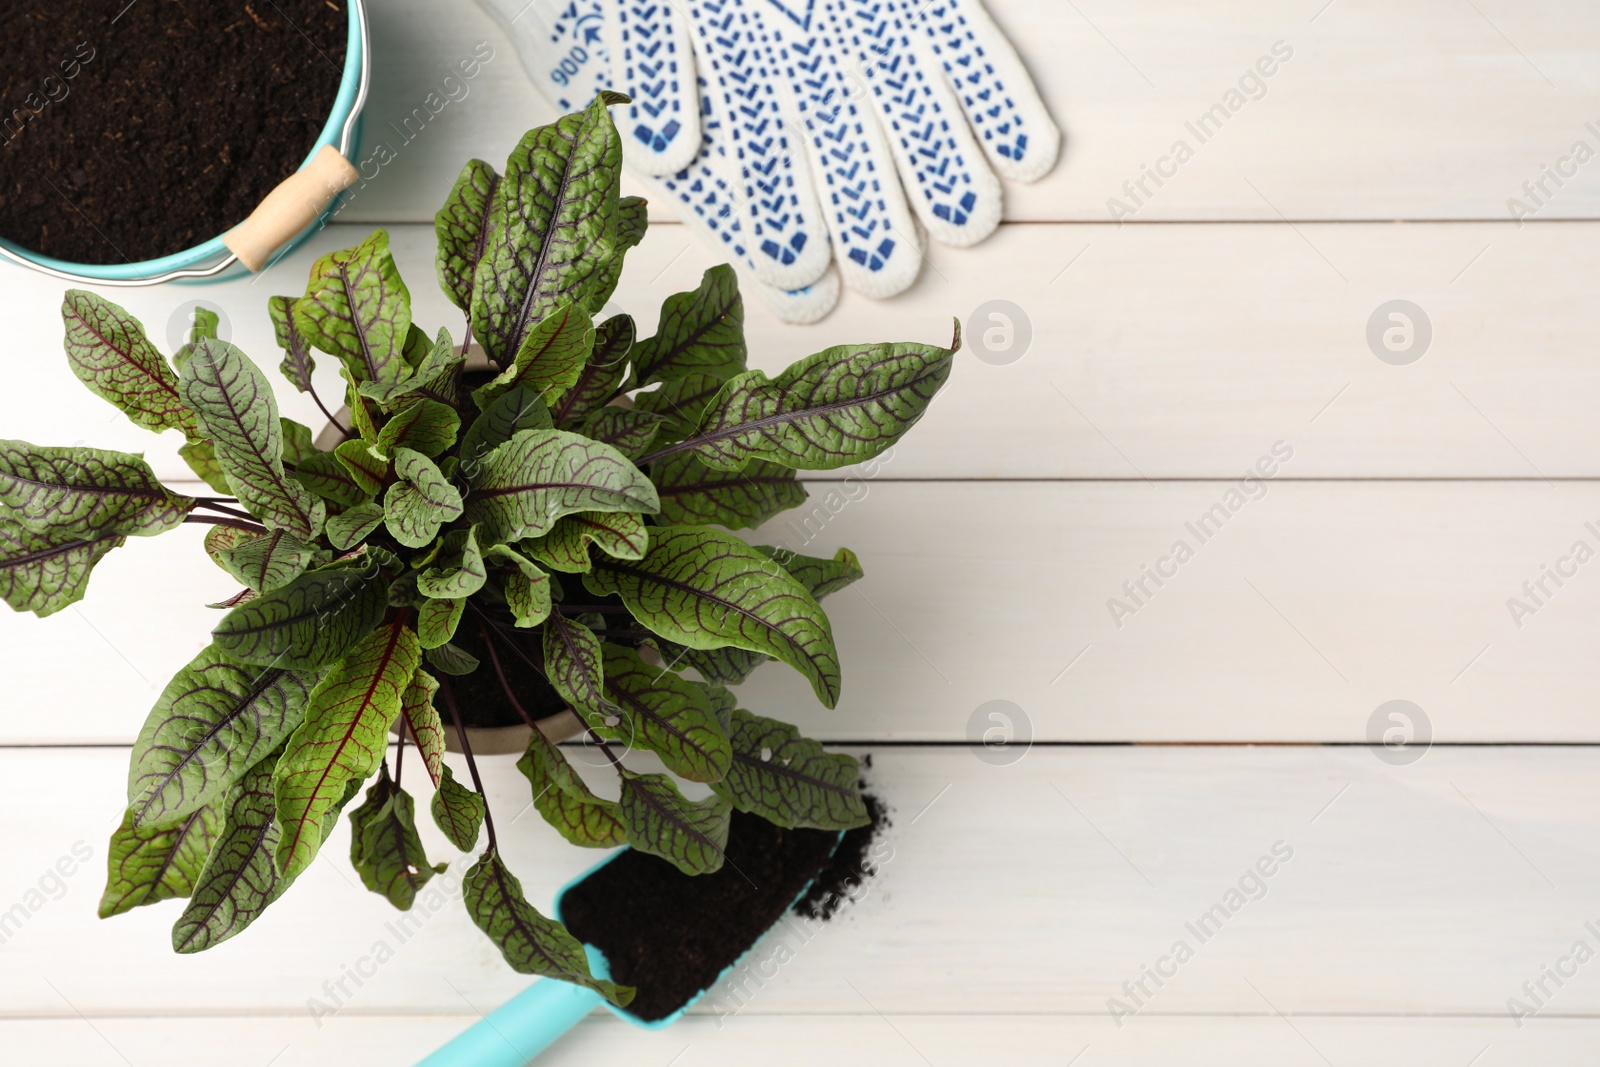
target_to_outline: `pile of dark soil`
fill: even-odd
[[[296,170],[326,123],[342,77],[348,14],[342,0],[0,0],[0,235],[28,249],[73,262],[104,264],[152,259],[201,244],[242,221],[271,189]]]
[[[783,830],[754,815],[734,812],[723,867],[711,874],[691,878],[664,860],[630,849],[566,892],[561,903],[562,919],[571,933],[605,953],[614,980],[637,990],[628,1012],[648,1021],[671,1015],[714,981],[779,920],[807,882],[837,888],[858,884],[872,869],[863,860],[885,814],[881,802],[868,795],[867,802],[875,824],[846,834],[846,840],[836,852],[837,832],[807,829]],[[805,913],[821,918],[832,916],[843,896],[836,896],[830,908]]]

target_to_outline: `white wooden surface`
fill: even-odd
[[[813,486],[812,541],[780,520],[760,536],[812,551],[849,544],[865,560],[869,578],[828,602],[843,649],[846,696],[834,712],[819,710],[789,671],[767,666],[744,688],[745,703],[875,756],[874,784],[895,808],[894,855],[865,900],[820,934],[735,1018],[702,1013],[656,1035],[596,1015],[541,1063],[707,1064],[1572,1064],[1593,1062],[1600,988],[1588,962],[1519,1029],[1506,1004],[1596,928],[1600,581],[1587,563],[1517,625],[1506,604],[1581,539],[1600,550],[1600,448],[1592,319],[1600,163],[1587,163],[1520,227],[1506,204],[1583,139],[1600,148],[1600,19],[1580,3],[1475,0],[1074,3],[991,0],[1068,134],[1063,164],[1038,186],[1007,189],[1007,226],[978,250],[933,249],[921,281],[896,302],[847,298],[819,328],[784,327],[750,301],[751,362],[767,370],[840,339],[943,338],[989,299],[1013,300],[1030,320],[1032,346],[1007,366],[964,353],[948,391],[875,481]],[[384,937],[392,911],[350,884],[340,830],[328,854],[255,930],[198,959],[166,951],[172,904],[101,923],[93,917],[128,744],[161,683],[205,639],[210,601],[233,591],[188,530],[120,549],[97,570],[88,601],[46,622],[0,615],[0,713],[0,915],[81,839],[94,856],[0,948],[0,1061],[97,1065],[408,1063],[520,987],[457,910],[442,911],[321,1028],[305,1002]],[[234,340],[273,365],[264,297],[299,291],[313,257],[385,224],[425,324],[459,324],[432,280],[431,216],[466,156],[500,161],[524,128],[550,117],[504,40],[471,3],[374,0],[375,77],[368,144],[420,102],[481,41],[496,50],[471,87],[354,197],[328,232],[253,283],[116,293],[162,339],[189,299],[221,304]],[[59,282],[6,269],[9,346],[0,411],[5,436],[146,451],[165,476],[183,477],[172,442],[135,431],[73,380],[60,353]],[[1280,839],[1295,856],[1120,1029],[1106,1006]],[[1110,225],[1107,205],[1280,39],[1293,57],[1122,226]],[[715,260],[670,223],[634,251],[616,302],[642,319]],[[594,857],[563,846],[528,815],[506,838],[512,863],[538,901]],[[1384,764],[1363,744],[1374,708],[1397,697],[1422,706],[1437,744],[1412,766]],[[1366,348],[1367,317],[1395,297],[1424,307],[1435,338],[1419,363],[1390,367]],[[1038,743],[1014,766],[987,765],[964,745],[977,707],[997,698],[1018,705]],[[1275,478],[1202,546],[1187,527],[1279,441],[1294,449]],[[1182,539],[1198,551],[1142,604],[1121,590]],[[496,811],[522,810],[522,778],[501,760],[487,771]],[[284,391],[284,412],[315,423],[313,408]],[[1139,608],[1116,625],[1107,600]]]

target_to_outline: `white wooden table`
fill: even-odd
[[[827,713],[792,673],[767,668],[745,687],[746,703],[874,759],[873,783],[894,808],[893,855],[866,898],[813,936],[788,930],[796,955],[736,1013],[725,999],[654,1035],[596,1014],[545,1059],[550,1064],[1438,1064],[1591,1064],[1600,1032],[1600,819],[1600,561],[1560,565],[1578,540],[1600,550],[1600,370],[1594,327],[1600,161],[1581,166],[1520,226],[1507,205],[1582,140],[1600,148],[1600,17],[1578,2],[1481,0],[1068,3],[992,0],[1069,136],[1061,166],[1038,186],[1008,189],[1008,224],[976,251],[934,249],[915,289],[885,305],[849,296],[820,327],[785,327],[748,304],[753,363],[769,370],[836,340],[944,337],[988,299],[1013,300],[1031,320],[1032,347],[1008,366],[962,356],[947,392],[879,475],[813,527],[812,548],[854,547],[869,577],[828,602],[846,663],[844,700]],[[100,565],[86,601],[46,621],[0,614],[6,698],[0,716],[0,914],[22,903],[26,920],[0,944],[0,1060],[21,1065],[407,1064],[522,987],[457,908],[444,909],[401,945],[387,904],[353,884],[339,831],[322,861],[250,932],[199,958],[169,953],[170,905],[99,923],[94,917],[129,744],[160,684],[204,642],[210,602],[233,591],[188,530],[127,546]],[[375,80],[367,137],[381,137],[481,41],[495,50],[467,97],[442,111],[313,243],[255,282],[117,294],[159,337],[187,299],[224,306],[234,342],[275,364],[264,297],[299,291],[312,258],[384,224],[429,328],[460,321],[433,284],[431,215],[466,157],[501,161],[523,129],[553,117],[490,22],[467,2],[373,0]],[[75,383],[61,355],[58,282],[6,269],[5,437],[145,451],[166,475],[183,478],[174,441],[141,434]],[[1293,58],[1124,225],[1111,223],[1107,205],[1279,40]],[[663,296],[691,285],[713,258],[662,210],[617,294],[646,330]],[[504,835],[511,864],[538,902],[591,859],[528,820]],[[1367,319],[1393,298],[1424,308],[1434,337],[1419,362],[1391,366],[1368,350]],[[1434,743],[1416,763],[1386,763],[1366,745],[1375,709],[1397,698],[1421,707]],[[991,699],[1020,707],[1033,745],[1012,765],[985,763],[967,745],[973,713]],[[329,1019],[307,1007],[383,942],[394,954]],[[525,784],[507,760],[486,761],[496,810],[518,810]],[[1248,500],[1227,494],[1275,445],[1292,453]],[[1160,586],[1125,592],[1182,539],[1197,550]],[[1242,501],[1201,545],[1187,525],[1230,498]],[[1575,571],[1533,602],[1522,589],[1549,565]],[[90,859],[29,895],[75,846]],[[284,390],[285,413],[314,422],[314,410]],[[761,535],[801,546],[782,518]],[[424,824],[430,853],[455,854]]]

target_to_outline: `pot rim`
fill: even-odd
[[[216,280],[238,263],[238,257],[225,246],[222,233],[197,246],[156,259],[131,263],[109,264],[80,264],[48,257],[0,237],[0,258],[70,282],[106,286],[143,286],[183,280],[191,281]],[[349,25],[345,60],[339,91],[320,135],[300,165],[302,170],[325,145],[334,147],[349,160],[359,139],[360,120],[370,85],[370,34],[365,0],[348,0]],[[319,219],[285,244],[273,258],[279,258],[303,241],[323,221]]]

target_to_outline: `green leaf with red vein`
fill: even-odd
[[[172,493],[163,486],[141,456],[81,447],[56,448],[35,446],[22,441],[0,440],[0,504],[8,509],[8,518],[32,532],[43,534],[96,534],[155,535],[177,526],[196,503],[193,498]]]
[[[510,571],[502,573],[502,590],[516,626],[530,628],[544,621],[550,614],[552,607],[552,593],[550,576],[524,555],[508,545],[495,545],[484,552],[486,560],[510,565]]]
[[[582,573],[590,570],[591,564],[588,546],[592,543],[614,558],[635,560],[642,558],[648,546],[649,529],[637,513],[584,511],[562,517],[547,535],[522,541],[521,548],[536,559],[556,570],[569,573]]]
[[[549,681],[561,697],[592,727],[620,724],[620,711],[605,692],[604,658],[600,643],[591,629],[557,611],[550,614],[543,627],[544,670]]]
[[[386,766],[380,765],[379,779],[368,789],[364,803],[350,812],[351,838],[351,862],[366,888],[383,896],[400,911],[410,910],[419,890],[435,875],[445,872],[446,864],[433,866],[428,863],[415,823],[414,799],[390,778]]]
[[[197,811],[172,826],[161,828],[140,828],[133,825],[129,813],[112,836],[108,848],[108,880],[98,908],[99,918],[108,918],[138,906],[190,895],[221,827],[220,803]]]
[[[302,722],[310,693],[318,681],[318,672],[233,664],[210,645],[174,675],[151,710],[134,745],[128,774],[128,810],[134,826],[154,829],[170,825],[223,798],[250,769],[278,747]]]
[[[340,658],[379,623],[387,606],[388,584],[376,566],[332,565],[303,574],[286,586],[245,603],[229,612],[212,631],[216,646],[234,662],[303,670],[325,666]]]
[[[172,942],[175,953],[190,954],[213,947],[243,931],[296,880],[279,872],[273,858],[282,833],[276,818],[273,776],[282,748],[256,764],[243,778],[224,804],[225,819],[220,835],[194,885],[188,905],[173,927]],[[337,815],[358,793],[361,782],[350,781],[336,808],[323,823],[324,841],[337,823]]]
[[[382,488],[388,473],[389,465],[387,461],[372,454],[369,444],[364,439],[350,439],[342,442],[336,446],[333,453],[342,469],[357,488],[369,498],[377,493]]]
[[[535,809],[571,843],[582,847],[603,848],[617,847],[626,843],[626,833],[616,803],[599,797],[592,792],[558,748],[538,730],[534,730],[527,750],[517,763],[517,767],[530,781]]]
[[[474,848],[485,815],[486,803],[480,794],[456,781],[449,766],[441,763],[441,776],[435,793],[430,803],[430,809],[434,822],[456,848],[464,852]]]
[[[651,466],[650,474],[661,501],[660,522],[674,524],[718,524],[733,529],[757,527],[782,511],[803,504],[808,496],[805,486],[797,480],[793,469],[762,460],[753,460],[736,472],[712,469],[688,452],[664,457]]]
[[[591,439],[610,445],[632,460],[636,460],[648,450],[666,419],[657,414],[616,406],[607,406],[593,412],[581,422],[578,432]]]
[[[710,467],[737,471],[756,458],[803,470],[828,470],[871,459],[891,447],[923,414],[950,374],[960,331],[951,349],[914,343],[837,346],[798,361],[771,380],[762,371],[748,371],[729,380],[708,406],[694,435],[658,454],[691,450]]]
[[[755,550],[779,563],[787,571],[804,585],[819,602],[825,597],[846,587],[865,575],[858,558],[849,548],[839,548],[832,558],[810,557],[772,546],[756,545]]]
[[[484,458],[472,479],[472,487],[465,504],[468,520],[484,525],[484,543],[505,543],[547,534],[561,516],[582,511],[655,512],[659,501],[649,479],[628,459],[613,448],[563,430],[523,430]]]
[[[484,253],[488,218],[501,180],[491,164],[472,158],[464,167],[434,220],[437,239],[437,272],[441,288],[454,305],[465,311],[471,308],[474,274]]]
[[[583,946],[558,923],[542,915],[527,901],[519,882],[491,847],[468,872],[463,881],[464,900],[471,919],[500,950],[507,962],[516,972],[560,979],[594,990],[619,1007],[631,1002],[634,989],[592,977]]]
[[[491,360],[505,367],[518,355],[531,329],[564,301],[584,303],[609,282],[605,270],[615,251],[621,140],[605,106],[621,97],[604,91],[584,110],[528,132],[512,153],[491,203],[482,254],[474,273],[470,316],[471,328]]]
[[[409,730],[410,736],[422,757],[430,779],[437,789],[443,773],[443,757],[446,750],[444,727],[433,702],[440,683],[420,667],[416,671],[402,698],[401,713]]]
[[[594,347],[595,333],[593,321],[584,309],[569,302],[563,302],[527,331],[511,365],[495,378],[473,392],[473,396],[479,407],[484,410],[497,398],[514,386],[526,385],[546,398],[553,397],[576,383]]]
[[[363,781],[376,770],[386,749],[389,725],[400,712],[402,698],[420,661],[420,647],[415,633],[401,617],[374,630],[353,647],[322,679],[310,696],[304,721],[290,737],[273,776],[278,819],[284,831],[275,854],[278,871],[292,876],[310,864],[323,840],[323,826],[350,781]]]
[[[176,428],[193,438],[196,426],[193,412],[180,394],[177,375],[146,336],[142,325],[122,308],[86,290],[69,289],[62,304],[66,356],[75,375],[95,393],[124,412],[137,425],[157,432]]]
[[[442,474],[436,464],[420,452],[404,447],[394,449],[394,470],[397,480],[389,486],[384,498],[385,523],[390,534],[405,547],[420,548],[432,543],[443,524],[459,517],[463,509],[460,493]]]
[[[462,530],[452,530],[444,536],[440,553],[434,565],[427,568],[418,576],[418,590],[423,596],[436,599],[460,599],[471,595],[481,589],[488,576],[477,536],[477,526]]]
[[[604,647],[604,690],[621,711],[621,721],[614,726],[602,724],[595,727],[603,738],[625,740],[629,745],[645,748],[659,755],[669,771],[692,781],[717,782],[729,771],[733,752],[706,694],[695,684],[644,662],[634,650],[607,643]]]
[[[452,638],[462,616],[466,602],[465,598],[443,598],[437,599],[425,598],[419,609],[417,628],[422,645],[426,649],[438,647],[449,642]]]
[[[288,478],[282,463],[282,430],[275,398],[263,374],[239,349],[224,341],[205,337],[197,344],[180,377],[181,394],[194,411],[204,433],[214,442],[218,461],[241,503],[267,526],[305,538],[315,537],[321,530],[325,506],[304,487]]]
[[[325,533],[330,543],[341,551],[347,551],[362,543],[384,521],[385,515],[383,507],[370,501],[352,507],[338,515],[330,517],[325,523]]]
[[[277,344],[284,353],[284,357],[280,364],[280,373],[302,393],[312,390],[312,377],[315,367],[310,345],[295,323],[292,312],[296,298],[288,296],[273,296],[268,299],[269,317],[273,325]]]
[[[664,438],[680,439],[693,433],[700,422],[707,406],[722,388],[725,380],[706,374],[695,373],[665,383],[656,389],[636,394],[633,399],[635,409],[663,415],[667,420],[663,427],[662,434]]]
[[[326,254],[313,265],[306,293],[295,302],[292,311],[293,321],[309,344],[340,359],[356,381],[398,382],[412,375],[403,355],[411,324],[410,294],[399,273],[389,249],[387,231],[377,230],[355,247]]]
[[[860,765],[852,755],[826,753],[821,744],[801,736],[794,726],[739,710],[732,711],[732,765],[725,777],[711,785],[714,792],[730,801],[740,811],[756,814],[784,828],[806,827],[829,830],[843,830],[866,825],[870,820],[859,791]]]
[[[286,464],[286,472],[302,485],[324,499],[348,508],[370,501],[374,493],[359,484],[345,463],[340,460],[335,452],[319,452],[291,465]],[[365,444],[355,442],[364,450]]]
[[[635,618],[662,638],[697,650],[732,646],[770,655],[802,672],[825,707],[835,707],[840,691],[840,670],[830,625],[820,606],[802,584],[737,537],[709,526],[654,527],[649,552],[636,563],[599,557],[584,582],[593,593],[620,595]]]
[[[617,205],[615,231],[611,255],[602,265],[586,301],[590,311],[598,312],[614,294],[625,262],[625,253],[641,243],[648,226],[647,202],[643,198],[631,196],[619,198]]]
[[[521,383],[500,395],[475,419],[464,434],[457,453],[469,478],[479,470],[481,459],[524,429],[550,429],[554,426],[549,409],[535,388]]]
[[[597,326],[593,349],[576,382],[553,399],[550,408],[555,425],[568,429],[592,412],[606,405],[621,392],[623,381],[627,373],[629,352],[634,344],[636,329],[634,321],[630,315],[620,314],[608,318]]]
[[[16,611],[31,611],[42,618],[81,600],[85,594],[91,570],[108,552],[124,543],[126,537],[115,534],[41,534],[33,532],[0,514],[0,598]]]
[[[432,399],[419,398],[402,407],[380,430],[377,445],[378,450],[392,457],[396,448],[405,447],[429,457],[436,457],[455,443],[461,420],[453,408]]]
[[[241,540],[229,547],[219,550],[214,557],[230,574],[255,591],[262,593],[271,592],[286,585],[320,559],[326,559],[324,552],[315,542],[295,537],[280,530],[273,530],[266,534]]]
[[[730,265],[720,264],[707,270],[696,290],[674,294],[664,301],[656,334],[638,344],[632,353],[633,373],[631,384],[636,386],[682,378],[691,374],[705,374],[725,380],[745,370],[747,351],[744,335],[744,312],[736,274]]]
[[[621,779],[620,812],[630,846],[641,851],[665,859],[690,876],[711,873],[722,867],[730,824],[731,806],[725,798],[714,795],[699,801],[687,801],[670,778],[662,774],[638,774],[619,768]]]

